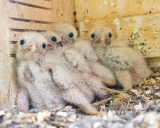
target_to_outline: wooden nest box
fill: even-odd
[[[119,0],[0,0],[0,65],[0,108],[8,107],[15,104],[16,94],[17,92],[15,66],[16,68],[16,53],[17,41],[20,35],[27,31],[43,31],[51,29],[55,26],[54,25],[61,22],[68,23],[75,25],[79,30],[80,35],[84,38],[88,39],[89,35],[89,30],[95,27],[100,26],[104,26],[112,28],[114,38],[128,40],[133,47],[141,51],[148,61],[151,67],[156,67],[160,66],[160,10],[159,6],[160,4],[160,0]]]

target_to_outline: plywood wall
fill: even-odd
[[[79,26],[81,36],[87,39],[88,39],[90,35],[88,34],[91,29],[97,26],[103,26],[110,27],[113,31],[114,38],[119,39],[123,39],[128,40],[133,47],[141,51],[143,55],[147,58],[153,58],[151,59],[152,61],[151,66],[152,66],[154,58],[156,58],[157,67],[160,63],[160,62],[157,61],[157,57],[160,57],[160,10],[159,6],[160,4],[160,0],[106,0],[76,0],[75,3],[75,8],[77,13],[76,17],[77,21],[77,26]],[[154,62],[154,66],[156,65]]]
[[[74,0],[0,0],[0,46],[1,44],[0,51],[0,109],[6,107],[14,105],[15,103],[17,89],[16,82],[16,75],[15,71],[16,65],[16,51],[18,38],[26,31],[43,31],[48,30],[53,28],[55,24],[57,24],[61,22],[64,22],[74,24],[74,18],[73,14],[74,10]]]
[[[62,22],[63,23],[67,23],[75,25],[74,24],[74,15],[75,7],[74,9],[75,5],[74,7],[75,3],[75,0],[52,0],[52,16],[53,22],[57,24],[58,23]],[[55,25],[54,23],[53,26]]]
[[[77,20],[80,22],[86,20],[92,21],[93,20],[102,20],[108,18],[126,17],[142,15],[151,14],[151,13],[154,14],[158,13],[160,10],[159,6],[160,2],[159,0],[76,0],[75,2],[75,6],[77,13]]]
[[[8,21],[7,10],[5,7],[7,7],[7,3],[6,0],[1,0],[0,3],[0,5],[4,5],[1,7],[0,8],[0,15],[1,19],[0,24],[0,46],[1,44],[0,51],[0,109],[2,106],[7,107],[14,104],[14,100],[16,96],[16,89],[15,82],[12,78],[13,73],[13,69],[11,68],[14,64],[14,59],[9,59],[10,57],[10,47],[12,47],[11,42],[9,42],[9,37]],[[3,22],[2,20],[3,18]]]

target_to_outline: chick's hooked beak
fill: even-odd
[[[69,43],[69,39],[65,36],[62,34],[58,34],[60,37],[62,41],[62,42],[67,43]]]
[[[99,38],[97,40],[98,43],[109,44],[110,44],[110,39],[111,41],[110,37],[106,36],[108,35],[102,34],[101,34]]]
[[[62,42],[58,42],[57,44],[58,46],[63,47],[63,43]]]
[[[34,42],[32,42],[30,46],[30,50],[34,53],[42,53],[42,51],[39,46],[38,43]]]
[[[53,44],[52,43],[48,43],[47,46],[47,50],[49,50],[53,49]]]

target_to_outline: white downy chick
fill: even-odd
[[[34,107],[39,109],[44,107],[44,102],[39,92],[35,88],[33,85],[33,77],[31,72],[28,67],[29,66],[28,63],[29,63],[28,60],[33,59],[33,52],[27,52],[31,50],[30,40],[26,42],[26,39],[29,40],[31,39],[33,35],[32,36],[33,32],[32,34],[24,34],[20,39],[18,43],[17,54],[16,53],[17,63],[17,81],[18,87],[17,102],[17,106],[19,110],[24,111],[28,111],[29,109],[29,102],[30,98],[32,103],[31,103]]]
[[[92,101],[94,99],[94,95],[92,91],[86,84],[84,80],[83,81],[81,76],[80,78],[80,73],[76,72],[74,67],[71,66],[66,59],[64,55],[65,51],[66,51],[72,47],[73,41],[77,39],[77,32],[75,28],[71,25],[65,24],[61,24],[56,26],[55,26],[54,30],[56,30],[56,33],[54,32],[49,31],[45,33],[44,34],[48,40],[49,41],[51,41],[54,45],[54,47],[57,47],[52,51],[51,51],[53,55],[52,58],[54,55],[54,60],[58,60],[53,62],[56,64],[54,65],[62,65],[69,71],[65,71],[67,76],[68,73],[74,73],[74,75],[69,75],[70,79],[68,82],[64,82],[63,83],[63,86],[70,86],[73,84],[67,84],[70,81],[72,81],[74,77],[74,81],[85,94],[86,95],[87,95],[89,100]],[[72,35],[70,39],[69,36],[70,33]],[[50,60],[52,59],[46,59],[46,61]],[[77,56],[77,57],[81,55],[76,54]],[[66,37],[65,39],[61,37]],[[79,84],[77,83],[82,83],[84,84]],[[60,81],[62,82],[61,80],[58,81]],[[59,38],[60,36],[60,40]],[[56,41],[55,39],[56,37]],[[58,77],[57,79],[59,79]],[[68,77],[67,79],[69,79]]]
[[[18,64],[17,67],[17,80],[19,88],[19,92],[17,98],[17,105],[20,110],[26,111],[30,108],[28,106],[27,109],[26,109],[25,105],[29,106],[28,105],[29,100],[28,97],[30,97],[33,108],[40,109],[46,109],[51,110],[60,106],[60,107],[65,105],[61,102],[61,99],[55,99],[58,97],[54,95],[59,95],[56,91],[51,88],[53,84],[49,71],[40,72],[41,68],[43,69],[38,63],[40,58],[44,56],[48,49],[52,48],[52,44],[48,43],[47,44],[47,40],[42,34],[34,32],[26,32],[20,39],[19,44],[18,42],[17,57]]]
[[[138,84],[146,78],[150,76],[151,75],[151,71],[148,67],[143,56],[137,51],[133,49],[128,46],[128,42],[120,40],[121,41],[115,41],[111,42],[111,38],[112,36],[111,31],[109,28],[101,27],[100,28],[96,28],[91,31],[91,41],[92,45],[96,52],[98,57],[102,64],[103,64],[111,69],[114,73],[117,80],[122,87],[126,90],[130,90],[133,86]]]
[[[56,49],[48,51],[45,56],[42,60],[42,64],[48,67],[52,72],[52,76],[53,80],[56,84],[59,89],[59,94],[63,100],[69,103],[79,106],[82,110],[88,114],[94,115],[101,114],[101,113],[96,110],[90,103],[91,100],[93,100],[94,96],[93,92],[91,90],[86,84],[79,74],[72,69],[71,69],[70,65],[67,64],[62,52],[64,51],[61,49],[66,48],[63,46],[58,44],[61,43],[61,38],[59,38],[59,35],[53,32],[50,31],[45,33],[44,34],[48,40],[49,41],[51,41]]]

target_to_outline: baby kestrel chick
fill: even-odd
[[[63,106],[63,104],[60,99],[57,100],[54,95],[57,94],[56,91],[51,88],[53,84],[52,80],[50,76],[50,74],[47,70],[45,73],[40,73],[36,74],[38,70],[35,69],[39,68],[41,68],[39,64],[38,65],[39,59],[44,56],[48,49],[52,48],[52,44],[48,43],[47,44],[47,40],[42,34],[34,32],[26,32],[20,39],[19,44],[18,42],[17,57],[17,63],[18,61],[17,70],[17,80],[19,88],[19,92],[17,96],[17,105],[20,110],[27,111],[29,108],[29,99],[31,100],[31,104],[33,108],[42,109],[49,109],[49,110],[53,109],[57,107],[57,103],[59,106]]]
[[[81,77],[78,72],[74,71],[74,69],[72,69],[70,65],[67,64],[62,52],[64,52],[63,51],[65,47],[58,44],[61,42],[61,41],[58,34],[50,31],[45,33],[44,34],[48,40],[49,41],[53,44],[53,50],[48,51],[43,58],[41,63],[50,69],[52,78],[53,78],[53,82],[55,83],[59,90],[58,93],[62,100],[66,101],[65,102],[73,104],[79,106],[84,111],[89,114],[94,115],[99,114],[99,112],[90,104],[94,97],[94,95],[90,88],[87,86],[85,82]]]
[[[91,31],[91,41],[92,45],[96,52],[98,57],[102,64],[103,64],[111,69],[114,73],[120,85],[126,90],[130,90],[133,86],[134,85],[136,85],[142,81],[143,81],[143,79],[148,77],[151,75],[151,71],[148,67],[143,56],[140,53],[129,47],[127,42],[125,41],[111,41],[112,34],[110,29],[109,28],[101,27],[100,28],[96,28]]]

